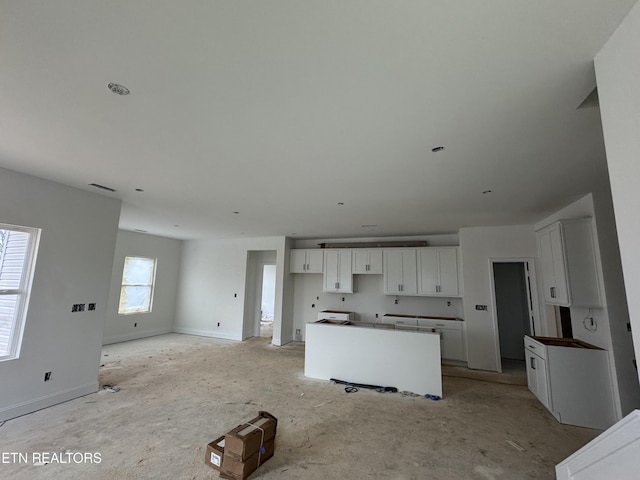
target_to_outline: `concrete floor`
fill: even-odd
[[[100,464],[0,464],[0,478],[23,479],[217,479],[218,473],[204,464],[205,444],[264,409],[279,417],[275,456],[249,478],[280,479],[357,479],[370,478],[455,480],[517,480],[554,478],[554,465],[596,436],[598,431],[561,425],[539,404],[525,386],[448,376],[444,377],[444,399],[440,401],[368,391],[347,394],[341,386],[303,377],[304,348],[301,344],[279,348],[270,345],[266,339],[253,339],[242,343],[173,334],[104,347],[99,382],[120,387],[119,393],[100,392],[6,422],[0,429],[0,452],[100,452]]]

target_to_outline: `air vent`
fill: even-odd
[[[94,183],[89,184],[89,185],[100,189],[112,192],[116,192],[116,190],[110,187],[109,187],[95,183]]]

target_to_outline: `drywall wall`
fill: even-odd
[[[27,413],[96,391],[103,332],[120,211],[121,201],[0,168],[0,200],[3,223],[40,228],[41,234],[31,294],[19,358],[0,362],[0,376],[2,383],[0,390],[0,421]],[[71,306],[76,303],[96,303],[97,310],[71,313]],[[44,374],[47,370],[52,372],[51,381],[43,382]]]
[[[637,186],[640,175],[640,134],[640,90],[637,85],[640,73],[640,4],[636,4],[595,59],[596,73],[612,198],[620,252],[628,310],[636,356],[640,348],[640,253],[637,243],[640,238],[640,223],[637,219],[640,206],[640,191]],[[614,345],[624,344],[625,328],[621,333],[617,314],[611,334]],[[618,368],[628,374],[635,373],[629,368],[630,352],[627,348],[623,358],[618,358]],[[611,306],[622,310],[621,294],[612,296],[607,288],[607,295]],[[622,398],[624,411],[628,410],[624,394]],[[620,281],[613,285],[618,289]],[[614,282],[607,282],[607,287]]]
[[[103,345],[171,332],[174,321],[181,247],[182,241],[128,231],[120,230],[118,233],[112,271],[111,284],[104,330]],[[157,259],[152,309],[149,313],[118,315],[118,309],[125,256],[136,256],[153,258]]]
[[[176,332],[236,340],[242,340],[246,305],[245,299],[248,258],[248,251],[276,250],[276,293],[273,343],[278,346],[292,341],[291,331],[292,327],[289,289],[291,288],[289,268],[288,240],[284,237],[265,237],[263,238],[217,239],[208,239],[184,241],[182,247],[180,274],[174,330]]]
[[[464,227],[459,232],[464,284],[463,308],[467,334],[467,359],[469,368],[493,371],[498,371],[498,362],[497,333],[495,312],[491,305],[493,296],[490,261],[494,259],[510,259],[533,258],[537,257],[535,235],[532,226],[506,226],[502,227]],[[486,305],[488,310],[476,310],[476,305]],[[547,333],[544,328],[542,334]]]

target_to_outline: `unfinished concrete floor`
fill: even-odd
[[[380,479],[487,480],[554,479],[554,465],[597,435],[598,431],[561,425],[534,399],[526,386],[501,384],[455,377],[444,377],[444,399],[440,401],[367,391],[347,394],[341,386],[303,377],[304,347],[300,345],[279,348],[270,345],[266,339],[254,339],[242,343],[173,334],[108,346],[103,351],[100,383],[121,387],[119,393],[100,392],[9,421],[0,428],[0,452],[101,452],[101,464],[0,464],[0,479],[199,479],[218,478],[218,473],[204,464],[205,445],[238,424],[255,416],[258,410],[267,410],[279,418],[275,456],[250,477],[268,479]]]

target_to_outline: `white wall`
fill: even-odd
[[[468,340],[467,345],[468,367],[475,369],[498,371],[498,351],[496,343],[497,336],[495,314],[492,307],[492,297],[490,260],[504,258],[514,259],[519,258],[537,258],[535,235],[532,226],[507,226],[503,227],[464,227],[459,232],[464,284],[463,308]],[[487,311],[475,310],[475,305],[487,305]],[[536,267],[537,278],[539,282],[539,269]]]
[[[171,332],[174,324],[181,247],[182,241],[134,232],[120,230],[118,233],[112,271],[111,284],[104,331],[103,345]],[[137,256],[153,258],[157,259],[152,311],[148,313],[125,315],[118,315],[118,309],[125,256]]]
[[[285,237],[266,237],[219,240],[213,239],[183,241],[176,315],[174,327],[175,332],[238,340],[242,340],[245,309],[245,300],[248,258],[248,251],[275,250],[277,257],[276,264],[277,272],[273,343],[278,346],[292,341],[291,307],[288,292],[290,285],[288,241]]]
[[[103,331],[120,210],[120,201],[0,168],[0,201],[3,223],[34,227],[42,229],[32,289],[20,355],[18,359],[0,362],[0,421],[37,410],[82,395],[96,391]],[[97,310],[71,313],[71,306],[76,303],[96,303]],[[52,379],[46,383],[42,380],[46,371],[52,371]]]
[[[636,4],[596,58],[595,63],[601,113],[613,203],[630,321],[633,330],[632,337],[636,352],[640,351],[640,270],[640,249],[638,245],[640,237],[640,223],[637,218],[640,207],[640,190],[637,185],[640,178],[640,90],[638,82],[640,75],[640,4]],[[619,369],[629,372],[630,353],[628,349],[619,360]],[[612,340],[617,343],[621,343],[620,325],[616,324],[616,328],[612,330]]]

